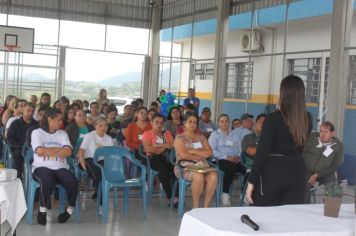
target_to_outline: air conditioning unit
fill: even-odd
[[[249,31],[244,31],[241,36],[240,39],[240,47],[242,52],[249,52],[250,50],[250,46],[252,52],[261,51],[262,49],[261,36],[261,32],[257,30],[255,30],[251,32]]]

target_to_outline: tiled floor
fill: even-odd
[[[93,192],[87,191],[81,197],[81,216],[80,223],[76,224],[71,220],[64,224],[59,224],[57,221],[58,210],[53,210],[48,213],[48,222],[46,227],[38,225],[36,219],[36,213],[34,213],[33,220],[33,225],[27,225],[24,218],[17,228],[17,235],[20,236],[24,235],[33,236],[47,235],[54,236],[88,236],[95,235],[120,236],[124,235],[165,236],[178,235],[181,220],[178,216],[176,209],[169,209],[164,199],[158,193],[154,197],[148,211],[147,221],[143,219],[141,202],[137,194],[130,198],[129,203],[129,210],[127,215],[123,215],[122,204],[122,198],[120,198],[118,208],[114,209],[111,201],[107,224],[102,224],[100,217],[96,218],[95,213],[95,202],[90,197]],[[343,199],[343,203],[353,203],[353,190],[349,187],[345,187],[345,195]],[[236,185],[232,202],[232,206],[238,206],[238,191]],[[1,236],[5,235],[8,228],[7,224],[2,226],[1,232]],[[317,191],[317,203],[321,203],[322,199],[320,194],[322,190]],[[187,208],[191,206],[191,199],[188,195],[186,204]],[[235,184],[239,181],[234,181]]]

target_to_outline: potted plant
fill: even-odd
[[[341,186],[338,182],[332,182],[325,185],[324,200],[324,216],[334,217],[338,217],[342,200],[343,192],[343,190]]]

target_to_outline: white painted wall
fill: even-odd
[[[314,50],[330,49],[332,19],[330,15],[296,22],[289,22],[287,34],[287,52]],[[254,68],[252,90],[252,94],[278,94],[280,81],[282,80],[282,66],[283,56],[266,56],[254,58]],[[283,52],[284,42],[284,24],[261,28],[257,28],[262,32],[264,50],[264,54],[275,52]],[[192,58],[199,59],[213,59],[215,46],[215,34],[206,36],[194,37]],[[241,52],[240,47],[240,39],[242,31],[229,32],[227,51],[227,56],[248,56],[247,53]],[[186,91],[188,88],[189,68],[189,64],[185,63],[181,69],[181,91]],[[196,92],[211,92],[212,86],[212,81],[196,81]],[[182,52],[181,57],[190,58],[190,39],[180,41],[182,44]],[[306,53],[302,54],[286,55],[286,59],[297,58],[302,58],[321,57],[321,53]],[[356,46],[356,19],[354,18],[352,34],[351,45]],[[249,58],[230,59],[226,62],[247,62]]]

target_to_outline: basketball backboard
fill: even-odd
[[[0,25],[0,50],[3,51],[21,52],[26,53],[33,53],[34,49],[34,29],[32,28],[28,28],[9,26]]]

